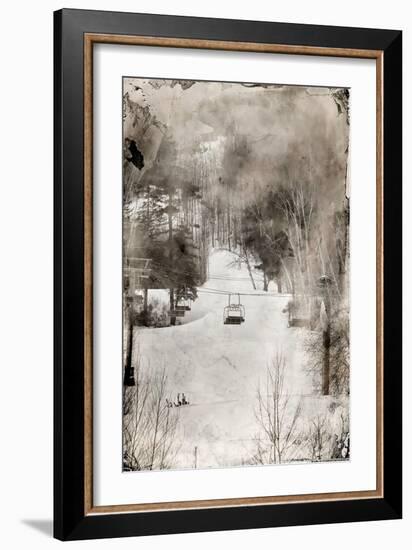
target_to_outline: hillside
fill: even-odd
[[[135,328],[135,345],[137,340],[144,367],[157,368],[165,366],[168,379],[168,390],[172,400],[177,401],[177,393],[184,392],[190,404],[179,408],[181,445],[176,458],[176,468],[194,467],[194,448],[197,447],[197,467],[232,465],[237,465],[252,455],[256,444],[254,438],[258,430],[254,412],[256,405],[256,395],[259,382],[265,384],[266,368],[276,350],[281,350],[286,357],[287,365],[285,380],[285,387],[292,399],[298,399],[301,395],[307,409],[313,407],[312,377],[307,374],[303,358],[302,347],[305,330],[298,328],[287,328],[287,314],[282,312],[289,299],[287,295],[277,294],[271,284],[268,292],[263,292],[260,273],[256,270],[257,290],[253,290],[246,266],[233,266],[234,257],[230,252],[216,250],[211,253],[209,264],[209,278],[199,290],[199,297],[192,305],[192,311],[186,313],[181,325],[158,328]],[[245,293],[241,297],[241,303],[245,306],[246,320],[241,326],[223,325],[223,311],[228,299],[223,291]],[[149,293],[167,302],[167,292],[160,290]],[[316,397],[318,409],[321,397]]]

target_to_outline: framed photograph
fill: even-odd
[[[55,495],[54,533],[61,540],[131,536],[400,518],[402,513],[401,340],[402,33],[398,31],[89,11],[65,9],[55,13]]]

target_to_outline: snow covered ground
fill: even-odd
[[[170,396],[175,401],[178,393],[184,392],[191,405],[179,407],[180,422],[179,441],[180,447],[176,457],[175,468],[194,468],[194,448],[197,447],[197,468],[239,465],[254,455],[256,444],[253,440],[258,431],[255,414],[257,387],[265,383],[267,366],[276,351],[282,351],[286,359],[285,386],[289,394],[303,400],[305,407],[316,411],[322,401],[321,397],[313,395],[312,376],[307,372],[302,348],[306,330],[299,328],[287,328],[287,314],[282,312],[290,297],[285,295],[277,294],[271,284],[267,293],[263,292],[261,271],[254,272],[259,287],[254,291],[245,265],[233,266],[234,255],[229,252],[216,250],[210,255],[209,271],[210,277],[199,291],[199,297],[192,305],[192,311],[186,313],[181,325],[159,328],[135,328],[134,339],[138,342],[144,368],[166,368]],[[223,310],[227,303],[227,294],[213,294],[208,290],[247,293],[240,299],[246,310],[246,321],[240,325],[223,325]],[[166,291],[150,291],[149,296],[169,300]]]

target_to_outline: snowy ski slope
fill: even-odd
[[[281,350],[287,359],[285,385],[289,393],[298,399],[302,395],[307,397],[308,402],[313,401],[312,377],[306,372],[302,351],[304,330],[299,328],[287,328],[287,314],[282,312],[290,297],[277,294],[271,284],[267,293],[263,291],[261,271],[254,272],[258,288],[254,291],[246,267],[230,265],[236,257],[229,252],[216,250],[210,255],[209,272],[210,277],[199,291],[199,297],[192,305],[192,311],[186,313],[181,325],[159,328],[136,328],[134,338],[138,340],[144,368],[155,368],[166,367],[170,397],[175,401],[178,392],[184,392],[191,405],[179,407],[181,444],[176,459],[176,468],[194,467],[194,448],[197,447],[197,468],[239,465],[254,453],[255,447],[254,437],[258,430],[255,416],[256,394],[259,383],[265,383],[267,365],[276,350]],[[227,295],[221,291],[246,293],[240,299],[246,310],[246,321],[241,325],[223,325],[223,310],[227,302]],[[151,296],[168,300],[167,291],[150,291]]]

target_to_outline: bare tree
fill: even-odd
[[[171,467],[177,451],[177,433],[179,417],[179,411],[170,406],[171,401],[168,397],[167,390],[167,379],[165,368],[153,373],[149,367],[148,372],[144,372],[140,356],[136,356],[135,365],[135,375],[136,385],[126,389],[124,397],[123,444],[124,470],[143,470],[166,469]]]
[[[350,456],[350,442],[349,419],[347,413],[340,413],[340,419],[339,426],[334,435],[334,440],[331,453],[331,458],[340,460],[344,459],[348,459]]]
[[[342,308],[334,311],[329,323],[330,327],[329,354],[330,388],[330,394],[335,395],[345,395],[349,394],[350,364],[350,346],[349,318],[347,309]],[[324,360],[324,345],[323,332],[316,332],[308,335],[305,345],[308,361],[308,369],[317,375],[322,372]]]
[[[330,457],[330,450],[331,430],[326,414],[322,416],[318,415],[310,421],[307,439],[312,461],[319,461]]]
[[[255,446],[255,450],[254,454],[246,459],[244,459],[242,465],[263,465],[271,462],[272,453],[270,448],[268,449],[267,441],[262,441],[261,435],[256,435],[253,439]]]
[[[300,400],[296,405],[291,402],[290,396],[285,387],[285,376],[286,360],[281,352],[277,352],[267,368],[266,385],[263,392],[259,386],[257,394],[257,405],[255,413],[257,421],[262,429],[270,449],[269,455],[265,461],[261,440],[258,441],[256,460],[272,463],[281,463],[286,455],[290,455],[293,447],[298,446],[299,440],[297,436],[298,421],[300,417],[302,409]]]
[[[289,186],[278,193],[277,198],[279,207],[285,219],[285,232],[292,250],[296,268],[294,273],[295,283],[301,294],[306,295],[310,295],[312,290],[313,281],[311,255],[312,255],[311,239],[313,230],[314,194],[312,185],[306,185],[301,182],[297,183],[290,182]]]

